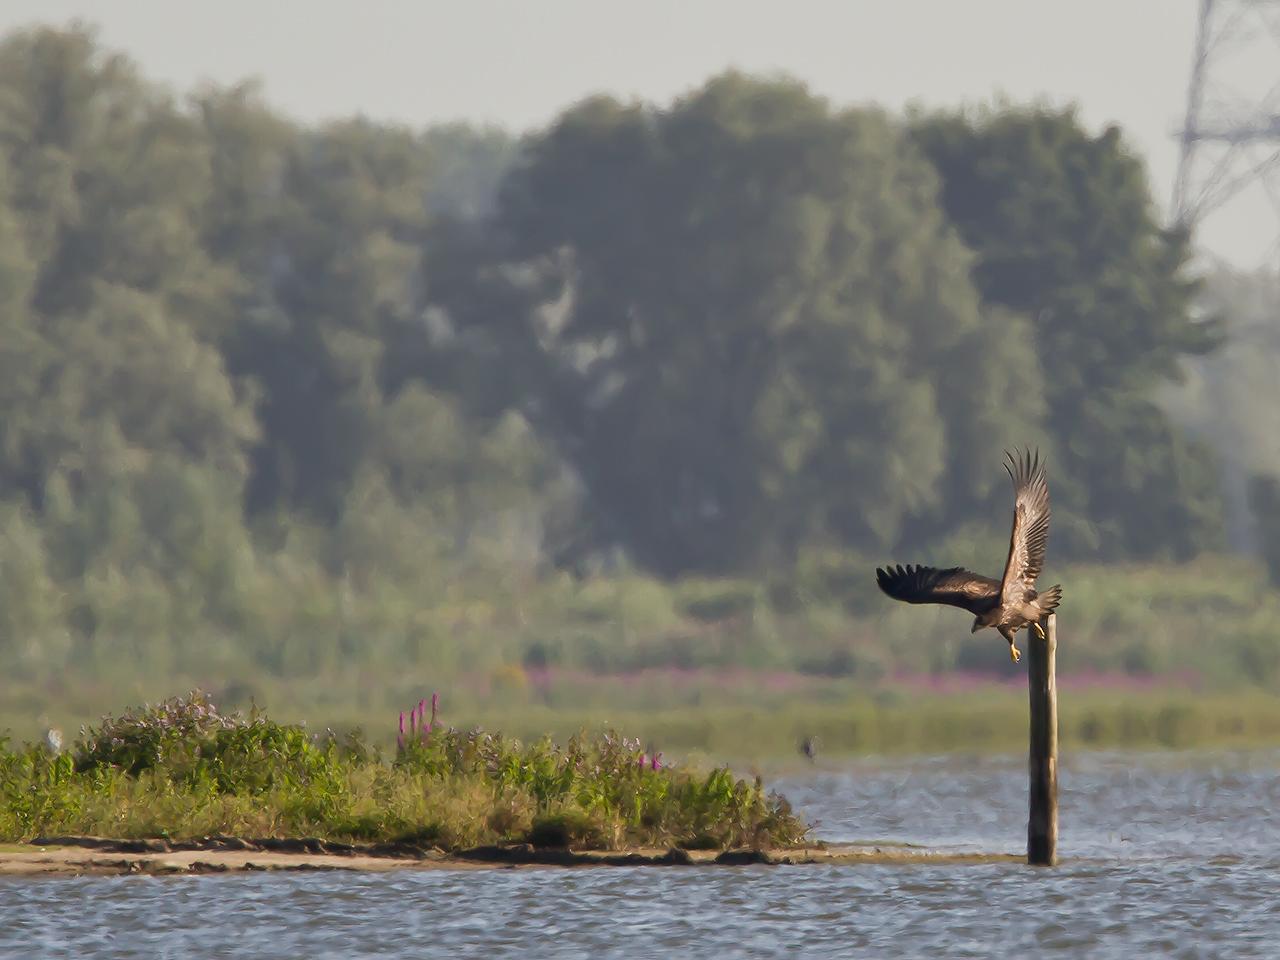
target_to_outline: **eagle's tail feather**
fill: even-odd
[[[1036,604],[1042,612],[1042,616],[1046,616],[1054,611],[1060,603],[1062,598],[1062,589],[1060,585],[1057,584],[1040,593],[1036,599]]]

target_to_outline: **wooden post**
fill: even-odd
[[[1050,613],[1043,625],[1047,639],[1041,641],[1032,628],[1028,630],[1028,669],[1030,720],[1029,766],[1030,788],[1027,859],[1030,865],[1054,865],[1057,861],[1058,806],[1057,797],[1058,728],[1056,678],[1056,614]]]

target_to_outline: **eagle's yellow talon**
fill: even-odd
[[[1010,647],[1010,653],[1012,661],[1016,664],[1020,661],[1020,652],[1015,645],[1011,644]]]
[[[1046,634],[1039,622],[1033,622],[1032,626],[1038,636],[1042,640],[1047,640]]]

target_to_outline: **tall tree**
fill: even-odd
[[[226,313],[223,303],[233,274],[211,258],[200,241],[200,217],[209,187],[207,153],[201,130],[160,93],[140,81],[126,60],[102,55],[88,32],[39,29],[13,35],[0,46],[0,130],[8,210],[0,219],[0,282],[10,300],[5,322],[15,327],[3,350],[21,372],[8,386],[4,453],[0,455],[0,482],[38,506],[50,477],[61,472],[76,492],[97,481],[82,468],[86,439],[108,426],[140,455],[167,450],[241,480],[246,470],[245,449],[257,433],[251,409],[229,380],[213,338]]]
[[[421,259],[446,234],[431,228],[437,207],[477,216],[492,200],[495,178],[513,147],[508,139],[455,126],[421,135],[360,120],[331,124],[317,131],[301,131],[269,111],[252,85],[205,92],[195,101],[211,142],[214,187],[205,221],[208,247],[237,270],[237,321],[223,342],[234,372],[254,382],[264,429],[246,502],[251,514],[303,511],[335,531],[328,558],[334,570],[407,576],[474,542],[478,530],[509,510],[524,511],[537,527],[539,481],[548,466],[534,439],[502,417],[509,405],[491,368],[463,372],[454,362],[457,356],[438,342],[438,316],[430,310]]]
[[[102,53],[87,29],[20,31],[0,42],[0,329],[0,394],[5,421],[0,430],[0,511],[15,542],[4,561],[26,597],[8,627],[34,632],[8,638],[22,644],[39,635],[46,660],[66,652],[66,623],[99,638],[106,613],[89,583],[163,582],[171,592],[162,606],[200,618],[221,589],[209,575],[248,549],[237,505],[257,427],[249,401],[228,376],[216,342],[233,316],[227,305],[235,273],[213,258],[202,242],[201,221],[210,187],[207,142],[199,126],[162,91],[142,81],[127,59]],[[165,642],[174,622],[156,622],[151,637]],[[168,602],[195,579],[201,581],[184,602]],[[218,509],[198,510],[202,498]]]
[[[1187,556],[1218,541],[1222,530],[1221,509],[1207,450],[1179,434],[1155,402],[1158,388],[1180,376],[1180,360],[1212,350],[1220,340],[1214,325],[1199,321],[1192,308],[1198,285],[1188,271],[1189,238],[1160,226],[1142,165],[1128,150],[1116,127],[1092,137],[1069,109],[1009,108],[976,114],[950,113],[913,118],[911,136],[931,159],[942,178],[941,203],[976,256],[973,277],[985,301],[1015,310],[1033,321],[1035,349],[1043,366],[1048,415],[1062,482],[1055,486],[1058,501],[1074,515],[1059,542],[1076,551],[1115,556]]]
[[[381,375],[386,327],[408,322],[415,313],[424,211],[425,156],[412,134],[359,121],[337,123],[317,132],[292,134],[241,94],[204,101],[204,117],[211,130],[221,133],[216,169],[219,191],[245,214],[220,226],[212,241],[238,259],[244,283],[241,293],[242,319],[225,343],[232,371],[259,384],[265,440],[255,451],[249,508],[302,508],[331,523],[341,509],[383,402]]]
[[[620,543],[643,564],[664,573],[742,568],[789,556],[799,543],[820,538],[872,548],[895,542],[908,515],[938,506],[951,466],[966,496],[985,492],[972,461],[993,462],[1001,437],[964,431],[976,419],[994,419],[1023,436],[1040,414],[1036,377],[950,376],[948,365],[957,354],[977,359],[989,348],[1034,370],[1035,358],[1012,337],[993,337],[968,280],[969,259],[935,204],[936,180],[929,165],[878,111],[835,111],[794,82],[759,82],[731,72],[662,111],[601,98],[584,101],[531,141],[503,187],[493,245],[475,264],[450,258],[435,285],[459,333],[480,351],[498,351],[530,392],[529,415],[574,465],[589,497],[595,544]]]

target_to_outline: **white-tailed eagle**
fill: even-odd
[[[1044,637],[1041,621],[1059,605],[1062,593],[1058,584],[1039,594],[1034,585],[1043,565],[1050,517],[1049,492],[1044,468],[1037,453],[1026,452],[1021,458],[1007,452],[1007,470],[1015,488],[1015,508],[1008,556],[1001,581],[957,567],[942,569],[924,566],[900,565],[876,571],[878,585],[889,597],[910,603],[938,603],[964,608],[975,615],[971,633],[983,627],[993,627],[1008,641],[1013,662],[1019,662],[1020,652],[1016,646],[1016,631],[1028,626]]]

